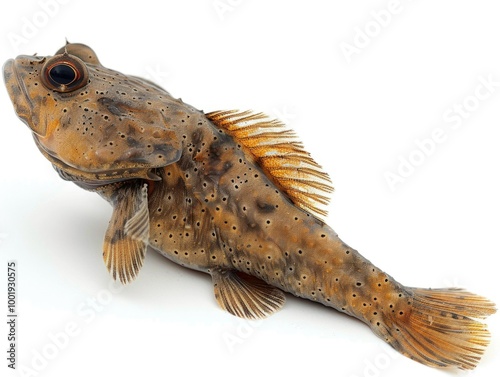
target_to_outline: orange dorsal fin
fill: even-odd
[[[319,164],[315,162],[305,149],[295,133],[278,120],[272,119],[262,113],[256,113],[249,111],[228,110],[230,111],[217,111],[206,114],[207,118],[211,120],[216,126],[222,129],[236,139],[245,148],[267,175],[292,201],[295,205],[315,215],[328,216],[325,208],[329,201],[329,195],[333,190],[332,184],[328,174],[324,172]]]

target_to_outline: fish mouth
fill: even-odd
[[[10,98],[16,113],[21,120],[31,128],[30,124],[31,118],[30,116],[33,112],[35,105],[29,96],[25,85],[16,66],[16,60],[10,59],[3,64],[3,78]]]

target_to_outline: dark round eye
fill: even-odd
[[[68,85],[75,81],[78,77],[78,73],[76,71],[74,67],[66,63],[61,63],[52,67],[48,72],[50,80],[59,85]]]
[[[86,85],[88,81],[88,72],[86,66],[79,58],[65,54],[61,54],[53,57],[47,61],[42,69],[41,79],[44,85],[50,89],[60,92],[69,92],[80,88]]]

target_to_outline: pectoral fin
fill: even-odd
[[[142,265],[148,243],[149,231],[149,217],[147,193],[147,184],[133,183],[119,188],[114,197],[114,210],[105,235],[103,250],[103,257],[107,268],[115,280],[118,278],[123,283],[127,283],[133,280],[137,275]]]
[[[261,280],[249,275],[232,270],[224,270],[218,269],[211,272],[214,286],[214,291],[217,302],[223,309],[236,316],[249,319],[253,319],[264,318],[279,310],[284,304],[285,300],[285,296],[283,292]]]

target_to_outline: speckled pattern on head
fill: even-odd
[[[324,304],[362,320],[379,336],[403,354],[428,366],[467,369],[474,368],[489,342],[486,326],[472,318],[483,318],[495,312],[494,304],[482,297],[457,289],[420,289],[403,286],[344,243],[322,219],[332,186],[328,176],[303,148],[295,134],[279,122],[253,112],[219,111],[206,114],[176,99],[154,83],[104,68],[91,48],[81,44],[67,44],[52,57],[20,56],[4,64],[4,80],[17,114],[30,127],[37,145],[62,178],[101,195],[113,205],[113,213],[104,239],[103,255],[106,266],[114,277],[126,283],[134,279],[140,271],[148,246],[180,265],[208,273],[212,276],[215,298],[220,306],[232,314],[247,318],[262,318],[280,309],[286,300],[283,291]]]

